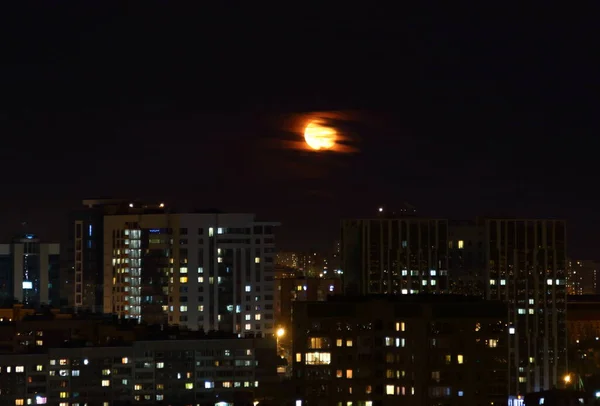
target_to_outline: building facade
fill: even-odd
[[[387,295],[375,297],[335,297],[326,302],[295,302],[294,307],[293,368],[299,402],[302,406],[323,405],[419,405],[506,405],[508,398],[507,348],[509,336],[506,325],[506,304],[471,297],[448,295],[421,295],[395,296]]]
[[[590,260],[569,260],[568,263],[567,290],[569,295],[593,295],[599,293],[597,279],[600,268],[600,264],[598,261]]]
[[[345,292],[349,294],[406,294],[429,293],[447,293],[449,288],[448,271],[448,220],[411,217],[402,217],[390,218],[382,216],[372,219],[343,220],[342,225],[342,268]]]
[[[567,267],[566,244],[566,230],[565,221],[559,220],[518,219],[485,219],[487,297],[493,300],[502,300],[509,305],[509,355],[510,392],[513,396],[543,390],[547,390],[559,385],[567,369],[566,289]]]
[[[17,302],[27,306],[36,307],[42,305],[60,306],[60,245],[56,243],[45,243],[31,233],[15,239],[11,244],[0,244],[0,300],[6,304]]]
[[[275,343],[274,339],[255,339],[216,338],[200,340],[174,340],[138,341],[126,346],[53,348],[42,354],[10,354],[0,355],[0,405],[39,405],[76,406],[93,405],[110,406],[124,404],[182,404],[231,406],[241,404],[251,404],[262,396],[260,392],[261,388],[277,382]]]
[[[220,330],[243,334],[273,334],[274,324],[274,254],[275,250],[274,229],[279,223],[256,221],[253,214],[184,213],[145,214],[104,216],[104,313],[115,313],[120,317],[155,323],[166,322],[191,329]]]

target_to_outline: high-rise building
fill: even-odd
[[[256,221],[254,214],[227,214],[212,212],[110,215],[104,217],[104,312],[151,323],[167,322],[193,329],[229,331],[240,334],[272,334],[274,327],[273,291],[274,283],[274,254],[275,250],[274,229],[279,223]]]
[[[15,239],[11,244],[0,244],[0,302],[9,303],[16,301],[26,306],[36,307],[42,305],[60,306],[60,247],[58,243],[45,243],[31,233]]]
[[[565,221],[559,220],[520,219],[485,219],[486,278],[488,282],[487,299],[504,300],[509,306],[509,352],[508,365],[510,380],[509,393],[514,396],[534,391],[549,389],[560,384],[562,378],[567,371],[566,290],[566,270],[567,266],[566,247],[566,230]]]
[[[460,294],[484,297],[486,293],[487,284],[485,278],[485,259],[484,230],[476,221],[450,221],[449,227],[448,246],[450,288],[450,292],[454,294]]]
[[[573,295],[583,295],[598,294],[598,283],[597,279],[600,268],[600,264],[598,261],[590,260],[569,260],[567,271],[567,286],[568,294]]]
[[[422,218],[406,216],[402,217],[390,217],[382,215],[378,218],[345,220],[342,223],[341,257],[344,286],[344,291],[349,294],[404,294],[427,293],[443,293],[448,291],[448,221],[443,219]]]

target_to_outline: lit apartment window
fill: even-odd
[[[188,268],[186,267],[180,267],[180,274],[187,274],[188,272]]]
[[[68,392],[60,392],[59,397],[62,399],[68,398]]]
[[[25,369],[24,366],[16,366],[15,368],[15,372],[18,373],[23,373]]]
[[[43,371],[43,365],[37,365],[36,367],[36,371],[41,372],[39,371]]]
[[[105,369],[103,370],[102,371],[102,375],[106,376],[111,374],[109,373],[111,372],[110,369]]]
[[[251,292],[251,287],[250,285],[246,285],[245,288],[245,292]]]
[[[405,331],[405,322],[396,322],[396,331]]]
[[[320,352],[314,352],[310,353],[306,353],[305,356],[305,364],[308,365],[329,365],[331,362],[331,355],[330,353]]]
[[[68,360],[66,359],[60,359],[59,364],[65,366],[63,365],[68,365]]]
[[[457,362],[458,364],[462,364],[464,363],[464,359],[463,355],[459,355],[461,354],[457,355]]]
[[[296,362],[302,362],[302,354],[300,353],[296,353],[296,358],[295,356]]]
[[[186,276],[181,276],[180,279],[180,283],[187,283],[188,281],[188,277]]]
[[[346,372],[346,379],[352,379],[353,375],[353,370],[351,369],[347,369]]]
[[[185,388],[186,390],[190,390],[194,388],[194,387],[193,383],[189,382],[185,384]]]
[[[204,281],[204,280],[203,276],[199,276],[198,279],[198,283],[203,283]]]
[[[203,312],[204,308],[204,306],[202,305],[198,305],[197,309],[199,310],[197,311]]]
[[[458,249],[464,249],[464,241],[462,240],[458,240]]]
[[[258,263],[256,264],[260,263],[260,257],[255,257],[255,263]]]
[[[134,386],[134,390],[137,391],[143,390],[142,389],[142,385],[140,384],[135,384]]]
[[[337,338],[339,339],[336,339],[336,346],[338,347],[342,347],[343,345],[343,340],[341,338]]]
[[[181,305],[180,308],[180,312],[187,312],[188,308],[187,305]]]
[[[259,321],[260,319],[261,321],[261,314],[255,314],[255,320]]]
[[[110,386],[110,380],[102,380],[102,384],[101,382],[102,387],[106,387]]]
[[[43,346],[43,341],[41,340],[36,340],[36,345],[39,346]]]
[[[394,395],[395,391],[395,386],[393,385],[386,385],[386,395]]]
[[[161,369],[164,368],[164,362],[157,362],[156,367],[157,369]]]
[[[15,405],[18,406],[23,406],[24,404],[24,399],[16,399],[15,401]]]
[[[245,324],[245,330],[251,330],[251,324],[247,323],[249,324]]]
[[[341,370],[336,370],[336,378],[343,378],[343,371]]]
[[[353,346],[353,342],[352,339],[347,339],[346,341],[346,345],[347,347],[351,347]]]
[[[498,344],[498,340],[494,339],[490,339],[488,344],[490,348],[496,348]]]
[[[122,360],[122,364],[127,364],[129,361],[127,357],[123,357]]]

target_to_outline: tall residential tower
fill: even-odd
[[[274,230],[278,223],[256,221],[253,214],[202,213],[185,213],[109,215],[104,217],[104,312],[153,323],[165,321],[192,329],[220,330],[243,334],[272,334],[274,328],[273,305],[274,253],[275,249]]]

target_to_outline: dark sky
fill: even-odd
[[[0,168],[4,185],[0,200],[0,235],[10,235],[26,220],[31,230],[50,240],[64,235],[66,212],[87,197],[157,198],[180,205],[257,212],[264,219],[282,221],[281,248],[329,248],[337,236],[340,217],[364,216],[382,203],[392,207],[408,200],[427,216],[466,218],[489,214],[566,218],[569,222],[569,250],[575,257],[599,258],[597,249],[600,226],[597,155],[599,74],[595,10],[457,8],[453,5],[430,10],[388,9],[366,3],[338,8],[281,2],[280,8],[217,6],[191,6],[186,2],[71,2],[45,1],[2,10],[0,73]],[[301,140],[281,123],[310,111],[347,110],[344,126],[359,152],[352,154],[318,154],[280,148],[283,140]]]

